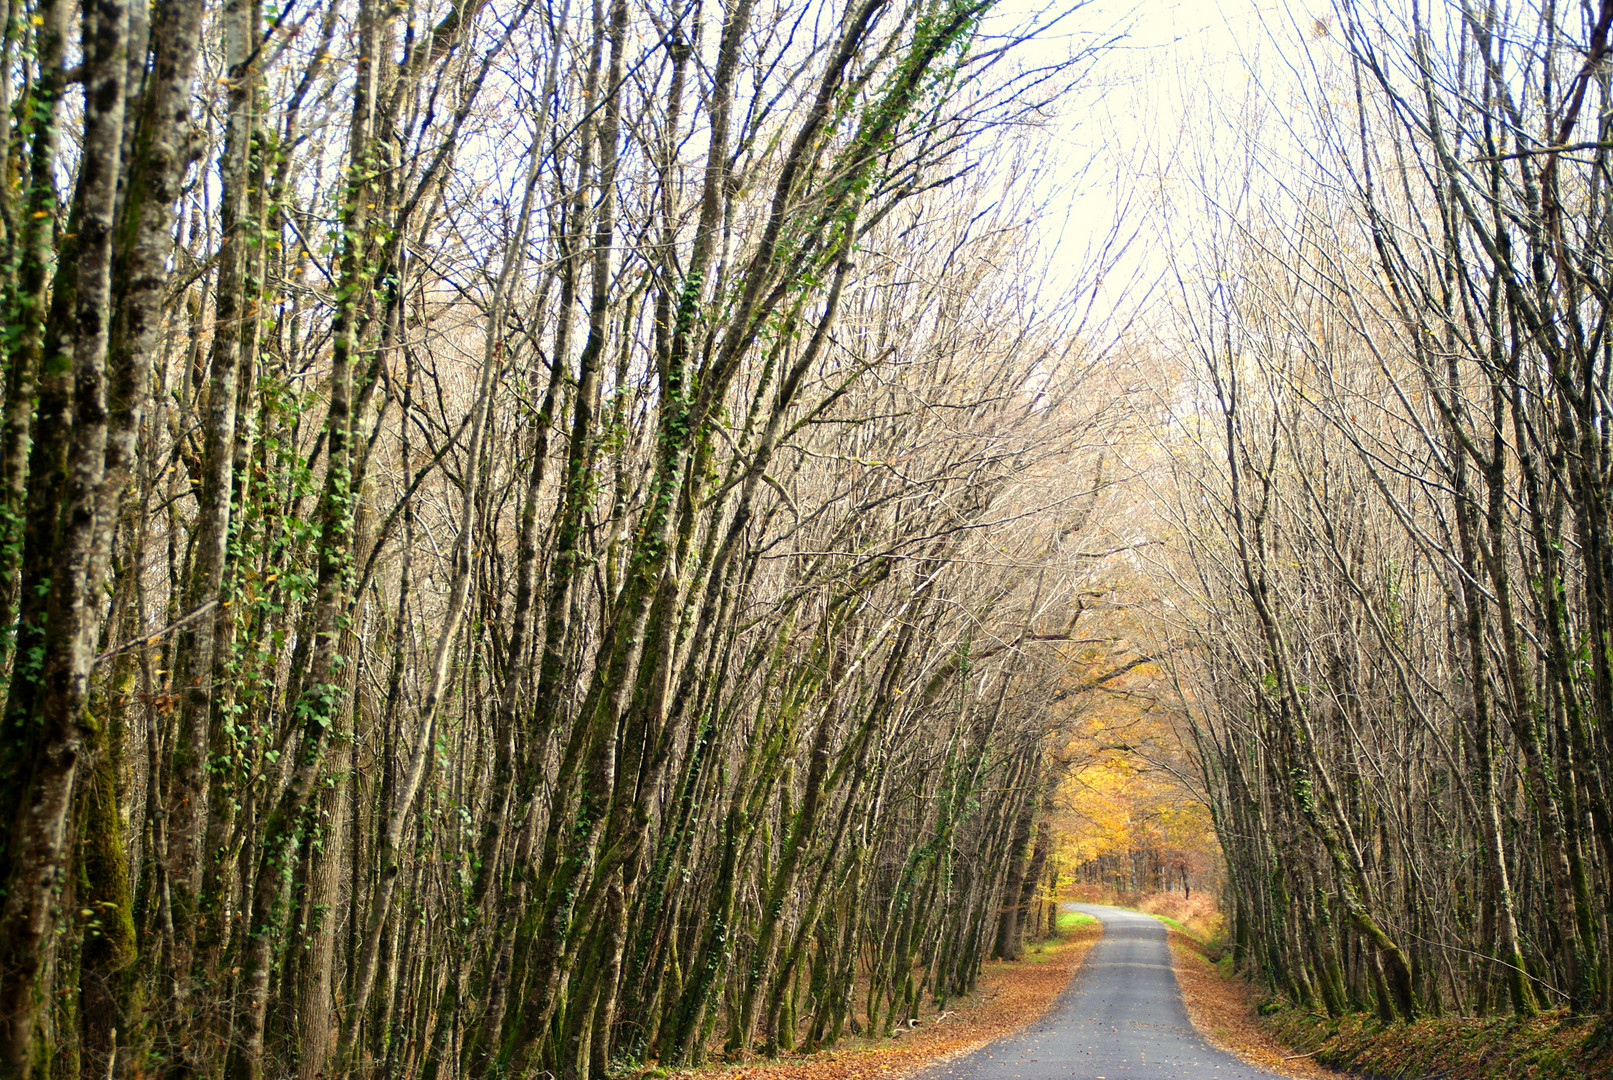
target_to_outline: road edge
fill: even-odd
[[[988,1036],[922,1061],[915,1061],[890,1074],[881,1080],[913,1080],[931,1069],[961,1059],[995,1042],[1014,1036],[1046,1015],[1069,988],[1081,971],[1092,948],[1103,935],[1102,920],[1089,916],[1090,922],[1080,924],[1057,941],[1061,950],[1057,967],[1067,969],[1067,975],[1031,1009],[1025,1012],[1017,1022]],[[1002,966],[1001,970],[1007,971],[1035,961],[1027,958]],[[988,1001],[975,1007],[983,1010],[991,1008],[996,1002]]]
[[[1258,1069],[1297,1080],[1357,1080],[1348,1074],[1318,1063],[1308,1055],[1297,1054],[1259,1022],[1254,989],[1242,979],[1227,976],[1206,957],[1202,943],[1161,919],[1167,933],[1167,944],[1182,1003],[1196,1031],[1208,1044]]]
[[[906,1080],[1014,1034],[1043,1017],[1078,975],[1093,945],[1102,935],[1101,923],[1095,920],[1045,941],[1029,943],[1024,958],[1011,962],[987,962],[974,992],[938,1016],[931,1016],[909,1034],[887,1039],[851,1038],[809,1054],[774,1059],[711,1064],[698,1068],[643,1068],[621,1075],[618,1080],[847,1080],[877,1076],[881,1080]],[[1035,971],[1049,976],[1027,1002],[1025,993],[1009,993],[1009,980]],[[978,1028],[990,1033],[961,1043],[956,1041],[960,1024]],[[1016,1013],[1008,1023],[1002,1013]]]

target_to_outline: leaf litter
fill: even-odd
[[[854,1038],[839,1047],[797,1057],[786,1056],[775,1061],[744,1062],[712,1067],[640,1074],[687,1080],[899,1080],[934,1064],[961,1057],[1040,1018],[1069,983],[1102,930],[1094,921],[1079,924],[1052,941],[1030,944],[1023,959],[1015,962],[994,961],[984,964],[976,990],[966,998],[952,1000],[944,1012],[927,1011],[917,1026],[889,1039]]]
[[[1184,1003],[1193,1025],[1208,1043],[1255,1066],[1280,1075],[1307,1080],[1336,1080],[1346,1075],[1321,1065],[1308,1055],[1297,1054],[1259,1023],[1255,988],[1242,979],[1228,976],[1206,957],[1203,945],[1190,935],[1168,925],[1168,936],[1173,966]]]

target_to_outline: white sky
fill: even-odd
[[[1050,53],[1065,52],[1107,29],[1124,36],[1095,61],[1090,75],[1060,110],[1061,115],[1048,135],[1048,150],[1057,156],[1046,182],[1048,203],[1040,231],[1052,261],[1050,282],[1072,288],[1123,212],[1122,235],[1139,234],[1128,257],[1111,278],[1098,307],[1120,310],[1135,302],[1135,285],[1153,280],[1166,268],[1165,253],[1154,232],[1163,200],[1186,182],[1176,166],[1196,158],[1207,144],[1225,140],[1250,86],[1250,68],[1264,69],[1263,82],[1269,100],[1274,83],[1292,75],[1282,57],[1317,15],[1325,17],[1331,6],[1323,0],[1094,0],[1070,18],[1068,32],[1040,45]],[[1005,17],[1042,8],[1038,0],[1008,0]]]

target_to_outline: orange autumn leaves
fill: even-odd
[[[1182,888],[1184,876],[1191,889],[1213,887],[1219,880],[1219,849],[1208,809],[1195,791],[1196,772],[1184,742],[1183,719],[1156,664],[1144,663],[1082,694],[1067,720],[1060,756],[1066,765],[1054,802],[1054,822],[1059,834],[1061,863],[1090,884],[1095,878],[1121,892],[1137,893]],[[1112,655],[1078,657],[1071,678],[1089,684],[1106,669],[1117,667]]]
[[[1064,853],[1067,865],[1075,865],[1147,851],[1170,868],[1185,868],[1194,882],[1213,869],[1218,855],[1209,814],[1203,805],[1193,800],[1177,781],[1125,751],[1096,754],[1093,761],[1072,772],[1060,791],[1066,804]]]

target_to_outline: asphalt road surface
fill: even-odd
[[[1274,1076],[1208,1045],[1199,1037],[1185,1012],[1172,968],[1164,926],[1152,917],[1111,907],[1080,904],[1071,907],[1101,919],[1104,931],[1073,980],[1046,1015],[1014,1036],[994,1042],[965,1057],[934,1066],[921,1074],[923,1080],[1269,1080]]]

